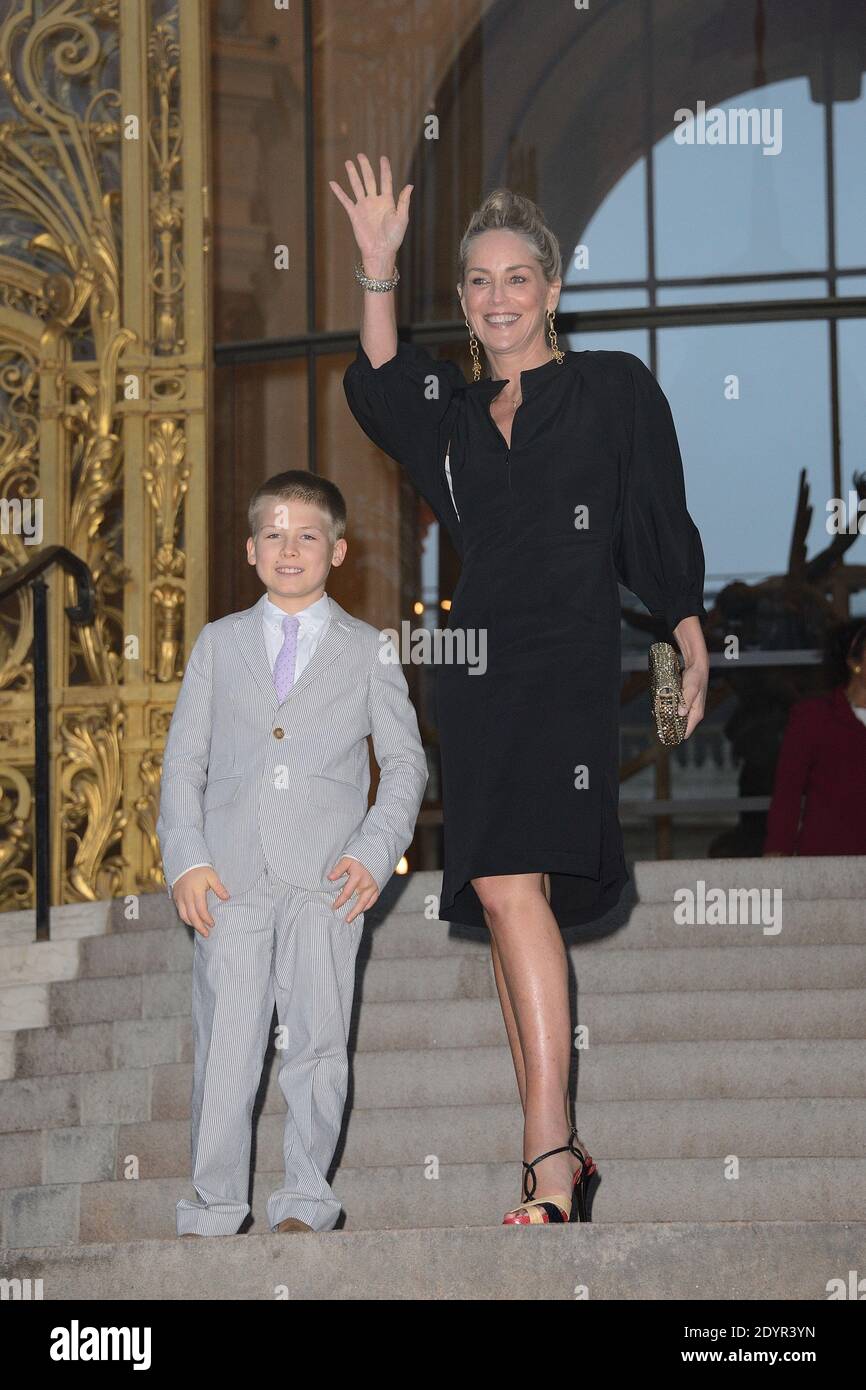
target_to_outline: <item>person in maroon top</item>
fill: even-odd
[[[866,854],[866,625],[857,621],[835,630],[834,639],[837,684],[825,693],[795,703],[790,712],[778,760],[763,852],[765,856]]]

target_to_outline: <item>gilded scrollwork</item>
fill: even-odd
[[[0,766],[0,787],[2,791],[0,806],[0,898],[10,911],[28,906],[33,899],[33,876],[27,867],[32,857],[32,794],[28,780],[21,770],[3,762]]]
[[[185,555],[177,543],[182,507],[189,485],[190,470],[185,461],[186,439],[184,432],[173,418],[163,417],[153,423],[148,449],[150,465],[143,470],[143,480],[153,511],[156,543],[155,552],[155,570],[160,577],[180,578],[185,574]]]
[[[136,822],[148,847],[143,858],[144,867],[138,870],[136,879],[139,890],[151,891],[163,886],[164,882],[159,866],[161,856],[156,827],[158,815],[159,792],[162,764],[162,754],[149,752],[139,761],[138,778],[141,791],[135,802]]]
[[[156,634],[157,666],[154,676],[157,681],[165,682],[177,679],[182,653],[183,620],[185,591],[175,584],[162,584],[153,589],[154,621]]]
[[[51,750],[52,901],[85,900],[162,885],[156,823],[161,756],[191,627],[204,620],[205,597],[187,594],[186,538],[191,474],[189,411],[202,412],[201,382],[206,352],[204,177],[191,189],[184,180],[184,144],[194,138],[200,163],[205,133],[185,115],[181,98],[185,71],[198,103],[205,22],[180,52],[178,4],[158,0],[9,0],[0,27],[0,501],[44,503],[44,544],[62,544],[86,561],[93,575],[97,617],[91,626],[74,627],[62,613],[76,592],[59,570],[49,571],[49,668],[54,729]],[[8,731],[0,774],[4,795],[0,832],[0,910],[33,903],[33,622],[31,590],[24,586],[0,612],[0,725]],[[0,573],[18,569],[33,557],[35,546],[6,525],[0,538]],[[204,508],[207,493],[199,482],[195,507]],[[183,251],[194,244],[193,277]],[[189,0],[202,13],[205,0]]]
[[[27,531],[22,525],[22,505],[38,503],[38,363],[35,353],[24,344],[0,343],[0,501],[3,523],[0,527],[0,572],[6,573],[26,563],[32,554]],[[0,689],[32,689],[33,675],[29,634],[32,630],[32,600],[29,590],[18,590],[11,614],[0,611]]]
[[[156,300],[154,319],[156,329],[153,346],[156,353],[173,355],[185,350],[186,342],[181,332],[184,277],[181,243],[183,228],[183,203],[178,181],[181,166],[183,127],[178,108],[180,54],[176,28],[176,16],[172,14],[155,23],[148,47],[149,71],[151,75],[154,113],[150,129],[151,150],[155,176],[151,205],[152,225],[155,239],[151,281]]]
[[[119,701],[113,700],[105,710],[90,714],[67,712],[62,722],[60,733],[62,747],[60,773],[63,810],[62,822],[64,855],[67,863],[65,901],[84,901],[118,896],[121,892],[126,861],[122,851],[122,836],[128,817],[123,808],[121,745],[125,716]]]

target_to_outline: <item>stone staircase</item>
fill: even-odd
[[[590,1225],[529,1230],[501,1227],[501,1214],[519,1198],[521,1115],[485,935],[425,917],[441,876],[421,873],[392,881],[368,919],[358,964],[349,1103],[332,1182],[346,1210],[344,1229],[309,1239],[270,1235],[264,1213],[267,1194],[279,1182],[284,1105],[271,1052],[266,1060],[254,1129],[251,1236],[192,1242],[175,1240],[174,1202],[189,1194],[190,1001],[192,937],[164,893],[141,898],[139,920],[126,920],[122,901],[54,909],[51,943],[34,943],[32,912],[0,917],[0,1171],[4,1277],[43,1278],[47,1298],[186,1298],[194,1278],[197,1298],[274,1298],[278,1286],[301,1298],[594,1298],[825,1298],[828,1281],[866,1267],[866,857],[777,860],[704,860],[635,864],[627,899],[599,925],[566,933],[575,986],[575,1018],[588,1030],[588,1046],[576,1051],[579,1131],[601,1168]],[[782,930],[771,935],[758,923],[683,926],[674,922],[673,893],[702,879],[710,886],[782,889]]]

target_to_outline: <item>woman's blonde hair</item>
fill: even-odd
[[[512,231],[524,238],[531,248],[547,281],[551,282],[562,278],[562,258],[558,239],[545,222],[542,210],[533,200],[500,186],[491,192],[471,217],[459,245],[459,284],[464,285],[471,241],[486,231],[503,229]]]

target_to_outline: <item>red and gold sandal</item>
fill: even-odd
[[[596,1163],[579,1145],[577,1131],[572,1128],[568,1144],[551,1150],[537,1157],[530,1162],[523,1161],[524,1172],[523,1185],[524,1204],[506,1213],[502,1224],[545,1224],[579,1222],[587,1222],[591,1219],[586,1202],[588,1182],[598,1171]],[[552,1154],[567,1151],[579,1158],[580,1162],[574,1176],[570,1198],[565,1192],[535,1198],[536,1184],[535,1165]]]

